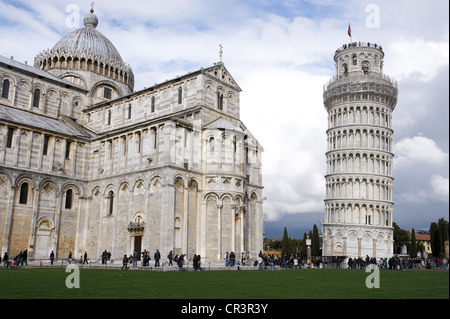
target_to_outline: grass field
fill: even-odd
[[[10,270],[0,269],[0,299],[381,299],[449,299],[449,271],[392,271],[386,270],[378,272],[380,288],[366,288],[366,279],[371,273],[359,270],[315,269],[264,271],[229,271],[179,272],[129,271],[90,269],[80,269],[80,288],[66,288],[66,278],[71,274],[63,268],[55,269],[16,269]]]

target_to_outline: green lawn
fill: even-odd
[[[66,288],[66,279],[70,274],[62,268],[55,269],[14,269],[10,270],[0,269],[0,299],[201,299],[365,299],[449,299],[449,271],[394,271],[384,270],[379,272],[379,288],[366,288],[366,279],[371,273],[360,270],[315,269],[263,271],[242,271],[232,270],[228,271],[180,272],[129,271],[90,269],[80,269],[80,288]]]

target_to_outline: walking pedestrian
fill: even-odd
[[[72,253],[70,250],[68,258],[68,263],[71,264],[72,257]]]
[[[51,265],[53,265],[54,257],[54,251],[51,251],[50,256]]]
[[[197,266],[198,270],[203,271],[202,267],[201,266],[201,256],[199,255],[197,255]]]
[[[22,266],[24,262],[26,266],[27,264],[27,249],[25,249],[22,255],[22,259],[21,264]]]
[[[193,261],[193,265],[194,271],[196,271],[198,267],[198,263],[197,254],[194,254]]]
[[[179,271],[183,271],[184,255],[185,254],[181,254],[178,258],[178,263],[177,261],[178,265]]]
[[[83,263],[84,265],[85,263],[88,264],[87,252],[85,250]]]
[[[171,250],[168,255],[167,257],[169,260],[169,264],[167,265],[172,266],[173,266],[173,254],[172,250]]]

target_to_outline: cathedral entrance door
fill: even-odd
[[[142,240],[142,236],[135,236],[134,239],[134,249],[138,254],[138,261],[142,260],[141,259]]]

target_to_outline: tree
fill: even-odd
[[[449,237],[449,224],[444,218],[440,218],[438,222],[432,222],[430,225],[430,239],[432,252],[433,256],[438,257],[444,257],[445,253],[445,241],[447,241]]]
[[[281,251],[282,255],[289,255],[291,254],[290,239],[289,239],[286,227],[284,229],[284,233],[282,241],[282,246]]]
[[[311,239],[311,252],[312,256],[320,256],[320,239],[318,229],[315,223],[313,226],[313,231]]]
[[[410,257],[415,258],[417,255],[417,244],[416,239],[415,230],[416,229],[412,228],[411,235],[411,242],[409,248],[409,253]]]
[[[439,255],[440,248],[439,245],[439,239],[438,226],[436,222],[432,222],[430,225],[430,241],[432,253],[433,256],[438,257]]]
[[[410,241],[408,233],[404,230],[399,227],[395,222],[393,222],[394,234],[394,252],[401,253],[400,249],[405,245],[409,245],[409,241]]]
[[[439,257],[444,257],[445,255],[445,241],[449,240],[449,232],[448,230],[449,224],[444,218],[440,218],[438,222],[439,242],[440,249],[439,253]]]
[[[300,252],[302,256],[306,256],[307,254],[307,248],[306,243],[307,235],[308,234],[304,233],[303,238],[301,245],[301,250]]]

